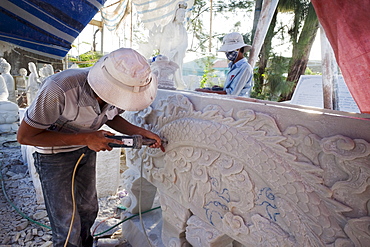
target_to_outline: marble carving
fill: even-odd
[[[199,110],[185,95],[175,94],[157,102],[155,108],[148,108],[136,114],[127,115],[127,119],[136,124],[152,130],[169,141],[165,154],[155,149],[127,150],[127,161],[129,168],[124,174],[128,185],[140,179],[140,166],[143,177],[159,190],[161,198],[163,221],[162,240],[165,246],[242,246],[367,246],[370,241],[370,217],[369,212],[370,184],[370,144],[362,139],[354,139],[340,135],[322,138],[302,125],[292,125],[285,129],[280,129],[275,119],[268,114],[247,109],[225,111],[218,105],[209,105]],[[129,210],[136,208],[138,193],[129,190],[131,198]],[[142,210],[150,209],[153,198],[142,198],[147,201]]]
[[[28,64],[30,73],[28,77],[26,90],[27,92],[27,101],[28,105],[31,105],[36,96],[41,84],[41,82],[38,75],[36,66],[33,62],[29,62]]]
[[[47,77],[48,77],[54,74],[54,69],[52,65],[50,64],[44,64],[44,66],[43,67],[39,69],[39,81],[40,81],[42,85],[43,83]]]
[[[14,79],[12,75],[10,74],[11,66],[3,57],[0,62],[0,72],[2,77],[3,77],[7,87],[9,95],[8,98],[8,100],[12,102],[16,102],[15,85]]]
[[[18,127],[19,116],[18,113],[19,107],[14,103],[15,99],[15,91],[14,80],[10,73],[10,65],[4,58],[0,58],[0,74],[1,72],[0,79],[0,143],[3,143],[7,141],[14,141]]]
[[[0,75],[0,101],[7,101],[9,96],[9,91],[8,91],[6,83],[3,77],[3,76]]]
[[[182,89],[186,88],[186,84],[184,81],[182,74],[182,70],[183,62],[188,44],[188,37],[186,29],[184,25],[185,15],[187,4],[181,0],[178,4],[179,7],[177,9],[173,21],[164,26],[161,35],[161,40],[159,46],[159,50],[161,54],[167,56],[170,62],[171,60],[178,65],[179,69],[175,71],[174,81],[177,89]]]
[[[158,55],[155,60],[155,61],[151,63],[151,68],[153,73],[157,75],[158,81],[158,88],[171,90],[175,90],[176,89],[174,81],[174,75],[175,71],[180,67],[174,62],[170,61],[167,57],[162,55]]]

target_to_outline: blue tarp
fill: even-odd
[[[66,56],[74,40],[104,4],[106,0],[0,0],[0,40],[14,44],[32,52],[50,57],[61,59]]]

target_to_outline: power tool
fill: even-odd
[[[142,137],[141,135],[135,135],[131,136],[105,136],[112,139],[122,140],[123,144],[109,143],[109,146],[115,148],[115,147],[124,148],[129,148],[138,149],[142,148],[143,145],[149,146],[157,142],[155,141],[157,140]],[[161,143],[161,150],[163,146],[168,143],[166,140],[162,140]]]

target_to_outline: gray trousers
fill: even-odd
[[[86,147],[72,152],[53,154],[46,154],[34,153],[35,167],[39,175],[44,197],[46,207],[52,230],[53,247],[63,247],[66,240],[72,217],[73,207],[71,191],[73,170],[82,153],[86,154],[78,166],[75,177],[75,197],[77,209],[71,234],[69,238],[68,246],[74,247],[89,246],[93,246],[93,238],[90,230],[97,216],[98,210],[98,205],[96,189],[95,167],[96,163],[96,153]]]

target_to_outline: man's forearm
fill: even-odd
[[[131,135],[140,134],[138,135],[143,135],[146,130],[142,128],[132,124],[123,118],[119,116],[116,116],[115,118],[106,122],[106,126],[107,125],[111,128],[123,134]]]
[[[19,143],[26,145],[38,146],[47,147],[59,146],[76,145],[87,145],[87,140],[89,133],[75,133],[77,134],[55,132],[51,131],[38,129],[31,127],[24,123],[22,123],[17,135],[17,139]]]
[[[122,144],[121,141],[108,138],[107,135],[113,135],[111,132],[103,130],[87,132],[85,133],[66,133],[56,132],[40,129],[35,128],[22,121],[22,122],[17,134],[17,140],[20,144],[44,147],[68,146],[73,145],[79,145],[88,146],[91,150],[98,151],[105,150],[109,150],[113,149],[108,144],[112,142],[118,144]]]
[[[227,94],[226,91],[219,91],[213,90],[202,88],[198,88],[196,89],[195,90],[195,91],[209,93],[223,94],[223,95]]]

